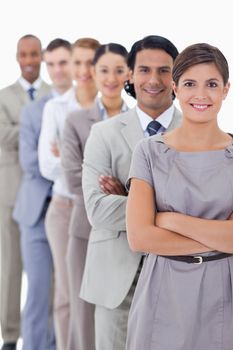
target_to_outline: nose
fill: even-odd
[[[114,72],[109,72],[108,77],[108,81],[111,82],[115,82],[116,80],[116,74],[115,76]]]
[[[150,78],[149,79],[150,83],[154,84],[159,82],[160,81],[159,76],[160,75],[156,72],[151,72]]]
[[[33,57],[31,55],[27,55],[24,60],[26,66],[27,65],[31,65],[33,62]]]
[[[80,67],[80,71],[81,75],[87,75],[88,74],[90,69],[89,68],[86,64],[82,64]]]
[[[196,90],[195,99],[198,100],[205,100],[206,98],[207,97],[205,92],[203,88],[198,88],[197,92]]]

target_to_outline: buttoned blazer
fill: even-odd
[[[84,148],[91,128],[93,124],[101,120],[100,110],[96,102],[91,108],[81,110],[70,113],[66,120],[63,134],[62,151],[62,165],[66,182],[70,193],[75,194],[74,206],[72,211],[70,229],[69,234],[84,239],[88,239],[89,237],[91,227],[87,218],[83,197],[82,186],[82,167]]]
[[[128,176],[132,154],[136,145],[144,136],[135,108],[121,114],[109,120],[93,125],[84,152],[83,174],[82,183],[86,210],[89,221],[92,227],[89,241],[85,268],[80,295],[86,301],[109,308],[115,308],[120,305],[125,298],[132,284],[141,259],[141,253],[132,252],[129,247],[126,235],[125,213],[127,197],[118,195],[107,195],[102,192],[100,188],[98,179],[101,174],[114,176],[120,180],[122,184],[125,184]],[[178,126],[181,121],[181,113],[175,108],[172,120],[167,130],[168,131]]]
[[[1,148],[0,157],[0,201],[1,205],[13,207],[15,201],[17,192],[21,178],[21,169],[19,164],[18,151],[18,140],[19,126],[20,112],[22,107],[30,102],[27,92],[22,87],[18,81],[13,84],[5,88],[0,91],[0,150]],[[42,82],[40,89],[38,89],[36,98],[38,99],[49,93],[50,89],[49,85],[44,82]]]
[[[44,213],[45,204],[46,200],[51,193],[52,182],[42,177],[39,169],[38,156],[38,144],[41,127],[43,110],[46,102],[52,98],[52,94],[49,94],[23,108],[21,113],[19,135],[19,159],[23,174],[22,180],[19,188],[13,213],[13,216],[16,221],[23,225],[29,226],[35,226],[36,224]]]

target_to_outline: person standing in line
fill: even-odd
[[[97,40],[90,38],[82,38],[73,43],[71,56],[72,66],[72,77],[78,83],[61,97],[57,97],[47,103],[44,110],[42,119],[42,127],[39,142],[39,164],[42,175],[49,180],[54,181],[52,199],[49,205],[45,220],[46,232],[52,254],[54,264],[55,280],[54,307],[54,320],[57,345],[58,350],[63,350],[67,348],[69,335],[70,306],[66,259],[69,226],[71,213],[73,205],[73,194],[70,193],[65,183],[63,171],[61,164],[60,153],[60,149],[62,145],[63,131],[64,124],[67,116],[72,111],[91,106],[95,100],[97,92],[96,86],[91,74],[91,65],[96,50],[100,45]]]
[[[123,185],[127,178],[131,160],[132,151],[139,140],[157,131],[169,130],[179,125],[181,118],[181,114],[173,105],[172,82],[171,72],[174,60],[178,53],[176,47],[166,38],[152,35],[144,38],[134,43],[128,56],[129,80],[126,84],[126,88],[137,100],[137,107],[107,120],[93,125],[84,150],[84,157],[82,181],[84,200],[88,218],[92,227],[89,240],[86,261],[80,295],[85,300],[96,305],[95,314],[96,350],[125,350],[128,313],[141,266],[142,258],[142,253],[133,253],[129,248],[126,235],[125,212],[127,198],[125,189]]]
[[[74,204],[72,211],[69,229],[69,234],[67,252],[67,263],[70,294],[70,340],[68,350],[95,350],[94,322],[94,305],[87,303],[79,297],[89,235],[91,228],[86,216],[81,185],[83,153],[86,141],[92,125],[96,122],[107,119],[127,110],[127,106],[121,96],[124,83],[128,78],[127,55],[127,50],[122,45],[115,43],[100,45],[96,52],[93,61],[93,76],[100,96],[92,107],[71,113],[67,118],[64,129],[61,158],[65,177],[69,191],[75,195]]]
[[[51,199],[51,192],[52,182],[42,177],[39,170],[38,157],[38,142],[41,128],[42,112],[47,101],[56,96],[64,94],[72,86],[71,69],[71,44],[66,40],[58,38],[51,41],[46,48],[43,56],[52,84],[52,89],[50,94],[37,101],[30,104],[24,108],[21,114],[19,140],[19,154],[20,162],[23,172],[23,177],[16,201],[13,214],[14,219],[19,223],[20,227],[21,250],[24,269],[27,277],[28,287],[25,305],[22,316],[22,327],[23,349],[38,350],[43,350],[48,349],[55,350],[55,339],[53,326],[49,324],[49,316],[51,296],[51,285],[53,274],[52,256],[45,232],[44,224],[44,220],[47,208]]]
[[[18,139],[20,111],[22,107],[30,102],[34,99],[39,99],[44,95],[48,94],[50,90],[50,86],[40,79],[40,67],[42,59],[41,41],[34,35],[29,34],[20,38],[17,45],[17,53],[16,57],[21,71],[21,76],[15,83],[1,90],[0,91],[0,226],[1,248],[1,305],[0,310],[2,338],[4,342],[2,350],[15,350],[17,341],[20,334],[20,299],[21,287],[22,267],[20,251],[20,238],[18,226],[12,217],[12,213],[22,174],[18,157]]]
[[[217,119],[222,103],[229,91],[229,73],[227,60],[219,49],[206,43],[198,43],[185,48],[176,59],[173,69],[174,90],[183,112],[183,121],[180,127],[166,134],[153,137],[140,143],[137,147],[133,156],[129,178],[130,187],[127,208],[127,232],[130,246],[133,251],[144,251],[148,253],[139,280],[131,308],[129,318],[127,345],[128,350],[154,349],[163,350],[183,350],[192,349],[231,350],[233,342],[233,288],[232,284],[233,266],[233,136],[224,132],[219,128]]]

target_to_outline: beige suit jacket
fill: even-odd
[[[132,252],[129,247],[126,234],[125,212],[127,197],[118,195],[106,195],[100,190],[98,179],[101,174],[108,175],[112,175],[118,178],[125,185],[128,175],[131,161],[132,153],[136,145],[144,136],[135,108],[106,121],[95,124],[92,128],[90,135],[87,141],[84,154],[83,177],[83,189],[84,197],[88,218],[92,226],[88,247],[86,263],[80,295],[86,301],[109,308],[115,308],[120,305],[125,298],[132,284],[141,259],[141,254]],[[181,121],[181,113],[175,108],[173,118],[167,130],[171,130],[179,125]]]
[[[63,134],[62,151],[61,159],[66,183],[70,193],[75,194],[74,206],[72,211],[69,235],[85,239],[89,238],[91,227],[89,223],[84,205],[84,202],[82,188],[82,167],[84,148],[91,128],[94,123],[101,120],[100,111],[96,102],[91,108],[79,110],[71,113],[66,120]]]
[[[20,115],[21,108],[26,104],[30,102],[28,95],[18,82],[16,82],[0,91],[0,205],[13,207],[21,178],[21,171],[18,156],[18,139]],[[49,85],[44,82],[42,82],[41,86],[37,93],[37,99],[49,93],[50,89]]]

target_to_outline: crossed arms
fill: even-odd
[[[210,220],[193,217],[179,213],[169,212],[154,214],[156,212],[153,188],[145,181],[134,178],[131,181],[131,185],[129,193],[126,213],[127,231],[129,243],[132,250],[139,251],[143,251],[160,255],[180,255],[200,253],[215,250],[228,253],[233,253],[233,215],[230,216],[229,220]]]

